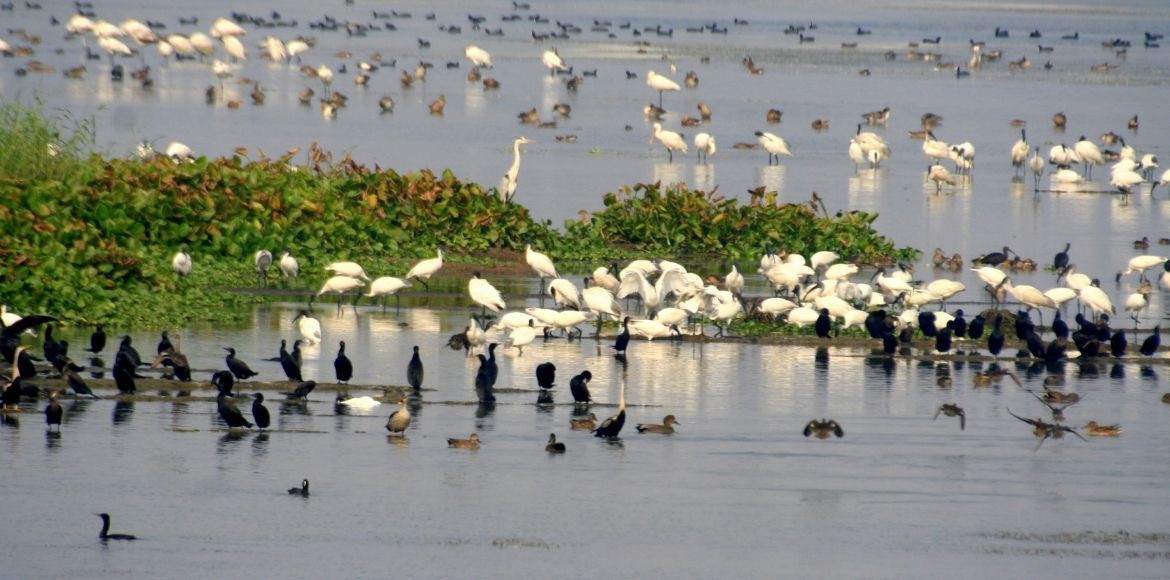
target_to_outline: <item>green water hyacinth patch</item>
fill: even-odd
[[[567,220],[562,231],[533,218],[524,206],[500,201],[493,190],[457,178],[448,171],[438,174],[426,170],[407,174],[367,168],[346,157],[337,162],[313,145],[306,154],[273,159],[205,158],[178,164],[163,156],[142,160],[79,156],[78,137],[64,138],[61,130],[35,112],[15,107],[0,128],[0,158],[23,155],[33,160],[0,166],[0,300],[17,313],[47,313],[73,323],[174,329],[194,321],[233,321],[250,316],[249,304],[272,298],[239,289],[257,287],[252,258],[256,250],[289,248],[301,263],[302,277],[294,283],[301,297],[325,280],[324,264],[337,260],[359,261],[370,271],[404,274],[412,263],[445,245],[450,262],[522,264],[526,240],[559,261],[586,265],[633,256],[756,259],[766,244],[795,253],[828,248],[855,262],[906,258],[915,251],[898,248],[871,228],[875,215],[853,212],[828,218],[805,204],[777,204],[769,193],[747,204],[708,193],[640,184],[605,195],[605,209],[583,220]],[[171,270],[171,256],[184,245],[194,260],[193,274],[182,279]],[[49,142],[59,146],[49,160],[48,146]]]

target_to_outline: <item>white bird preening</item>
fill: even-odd
[[[1019,302],[1027,307],[1027,312],[1036,309],[1040,316],[1040,321],[1042,325],[1042,312],[1038,309],[1045,308],[1056,309],[1058,306],[1053,299],[1035,287],[1028,285],[1014,286],[1010,277],[1005,277],[1001,284],[1006,291],[1010,294]]]
[[[672,163],[673,159],[673,151],[677,150],[684,154],[688,152],[687,145],[681,134],[675,132],[662,129],[661,123],[654,123],[652,135],[650,140],[651,144],[656,137],[659,141],[664,145],[668,152],[669,161]]]
[[[428,280],[443,267],[443,248],[439,247],[435,258],[424,259],[416,264],[411,268],[406,276],[407,281],[412,278],[416,279],[423,284],[425,289],[429,292]]]
[[[301,310],[294,320],[294,324],[296,325],[298,332],[307,344],[313,345],[321,343],[322,335],[320,321],[311,315],[305,310]]]
[[[535,326],[534,319],[530,318],[527,326],[516,328],[512,330],[505,342],[505,347],[513,347],[518,349],[518,354],[522,356],[524,346],[531,344],[535,339],[537,332]]]
[[[943,184],[954,186],[956,182],[948,170],[940,164],[936,163],[930,167],[927,178],[936,185],[936,194],[940,193],[942,188]]]
[[[1164,186],[1170,185],[1170,168],[1169,170],[1164,171],[1157,182],[1152,182],[1149,192],[1151,196],[1154,194],[1154,191],[1159,185]]]
[[[470,45],[465,48],[465,56],[472,63],[475,68],[492,68],[492,63],[490,54],[485,50],[475,45]]]
[[[1019,139],[1013,145],[1010,151],[1011,164],[1015,170],[1016,177],[1020,175],[1030,149],[1026,139],[1026,129],[1022,128]]]
[[[408,281],[396,277],[388,276],[384,276],[376,279],[372,282],[369,288],[369,293],[365,296],[371,298],[378,297],[382,297],[382,309],[384,313],[386,308],[385,299],[386,296],[394,296],[396,301],[396,312],[400,312],[400,297],[398,293],[401,289],[412,286]]]
[[[482,277],[481,272],[475,272],[473,278],[469,279],[468,288],[469,294],[473,302],[481,306],[485,310],[490,310],[496,314],[507,307],[500,293],[492,284]]]
[[[705,163],[708,156],[716,153],[716,145],[714,137],[707,133],[702,132],[695,135],[693,142],[697,151],[698,159],[701,163]]]
[[[521,160],[520,151],[520,145],[532,143],[532,141],[522,136],[514,140],[513,149],[514,157],[513,162],[502,178],[497,189],[500,200],[506,203],[513,199],[518,183],[518,174]]]
[[[561,71],[568,70],[559,54],[555,48],[549,50],[545,50],[542,55],[542,62],[549,70],[551,76],[555,75],[557,71]]]
[[[659,93],[659,107],[662,107],[664,91],[681,91],[680,87],[676,82],[665,76],[657,74],[654,70],[649,70],[646,79],[646,84],[651,88]]]
[[[868,162],[871,168],[876,169],[881,161],[890,157],[890,150],[886,142],[879,136],[872,132],[862,132],[862,124],[858,124],[856,133],[851,144],[851,157],[853,156],[852,143],[856,143],[860,151],[863,162]]]
[[[1087,140],[1085,136],[1081,136],[1079,140],[1074,145],[1073,149],[1078,157],[1085,166],[1085,175],[1086,179],[1091,179],[1092,169],[1093,165],[1100,165],[1104,164],[1104,158],[1098,146],[1091,141]]]
[[[769,153],[769,165],[771,165],[774,157],[776,164],[779,164],[781,155],[791,156],[792,154],[786,141],[781,137],[769,132],[756,131],[755,133],[761,146]]]
[[[185,162],[190,162],[194,160],[194,152],[190,147],[180,142],[173,141],[164,149],[164,154],[169,158],[176,163]]]
[[[173,257],[171,262],[172,268],[180,277],[187,277],[192,271],[193,265],[191,257],[187,252],[187,248],[184,244],[180,249]]]
[[[545,278],[558,278],[559,276],[553,262],[547,255],[532,249],[532,244],[527,242],[525,250],[525,262],[540,276],[540,285],[543,289]]]
[[[290,253],[288,249],[282,250],[279,266],[283,277],[286,278],[290,277],[294,278],[298,277],[299,271],[299,262]]]

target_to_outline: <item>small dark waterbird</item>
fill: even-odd
[[[555,433],[550,433],[548,441],[545,448],[546,452],[553,453],[564,453],[566,450],[565,443],[557,442]]]
[[[303,479],[300,487],[293,487],[288,489],[287,491],[289,495],[294,495],[302,497],[310,497],[310,484],[308,479]]]
[[[424,377],[424,368],[419,353],[419,348],[416,344],[413,348],[412,356],[407,366],[407,383],[416,391],[420,389],[423,383]]]
[[[809,421],[806,425],[802,433],[806,437],[814,436],[819,439],[827,439],[830,435],[834,435],[839,438],[844,437],[844,432],[840,425],[834,420],[828,419],[814,420]]]
[[[964,410],[956,404],[951,404],[943,404],[939,407],[934,416],[934,420],[937,420],[938,416],[942,414],[948,417],[959,417],[961,430],[965,430],[965,425],[966,419]]]
[[[264,398],[263,394],[258,392],[254,394],[252,406],[252,414],[255,424],[258,429],[267,429],[271,423],[270,411],[263,405]]]
[[[50,395],[50,400],[44,411],[48,430],[52,432],[54,424],[57,428],[57,432],[60,432],[60,428],[63,418],[63,409],[57,400],[57,392],[53,391]]]
[[[100,517],[103,523],[102,528],[99,534],[99,538],[103,541],[112,540],[135,540],[137,539],[136,535],[116,533],[111,534],[109,532],[111,517],[106,513],[101,513],[99,514],[94,514]]]
[[[236,357],[236,350],[230,346],[224,348],[228,353],[226,360],[226,364],[228,369],[233,375],[236,380],[245,380],[259,374],[254,371],[243,361]]]
[[[594,431],[594,435],[598,437],[612,439],[618,438],[626,420],[626,414],[625,391],[626,382],[623,375],[619,391],[619,412],[603,421]]]
[[[234,404],[226,400],[227,396],[221,392],[217,397],[217,410],[220,417],[230,428],[249,428],[254,427],[252,423],[248,421]]]
[[[353,365],[351,361],[346,355],[345,351],[346,345],[345,341],[340,341],[339,346],[339,350],[334,362],[335,375],[339,383],[347,384],[353,375]]]
[[[589,370],[584,370],[583,372],[573,377],[570,382],[570,389],[575,402],[579,404],[588,403],[592,401],[588,385],[589,381],[593,378]]]
[[[550,362],[544,362],[537,366],[535,370],[538,386],[543,389],[551,389],[554,385],[556,368],[554,364]]]

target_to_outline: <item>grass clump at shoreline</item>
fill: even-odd
[[[345,157],[335,163],[330,154],[311,146],[307,166],[293,168],[290,155],[279,159],[203,158],[179,165],[162,156],[146,160],[106,159],[96,155],[79,156],[93,137],[84,123],[65,135],[56,125],[62,122],[20,105],[2,104],[0,158],[27,160],[0,166],[0,301],[20,313],[46,313],[74,323],[143,327],[180,327],[194,320],[231,321],[251,315],[247,305],[262,298],[227,290],[257,285],[251,258],[258,249],[269,249],[278,260],[281,248],[288,248],[302,263],[300,287],[311,288],[325,279],[324,264],[340,259],[383,265],[405,272],[409,262],[434,255],[436,246],[445,246],[452,261],[482,261],[485,254],[514,256],[528,240],[557,260],[586,262],[638,256],[755,259],[766,245],[796,253],[828,248],[851,260],[867,263],[903,257],[914,250],[898,249],[872,229],[873,215],[856,213],[819,217],[808,205],[776,204],[772,193],[745,205],[707,193],[639,184],[605,196],[605,209],[582,221],[566,221],[564,233],[533,219],[525,207],[500,201],[493,191],[459,180],[448,171],[438,174],[425,170],[408,174],[369,169]],[[193,275],[182,280],[170,270],[170,257],[185,244],[196,261]]]

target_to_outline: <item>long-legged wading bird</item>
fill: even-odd
[[[500,200],[506,203],[511,201],[514,197],[518,182],[518,174],[521,160],[520,149],[520,145],[532,143],[532,141],[522,136],[514,140],[513,147],[514,158],[512,164],[501,179],[497,189]]]

